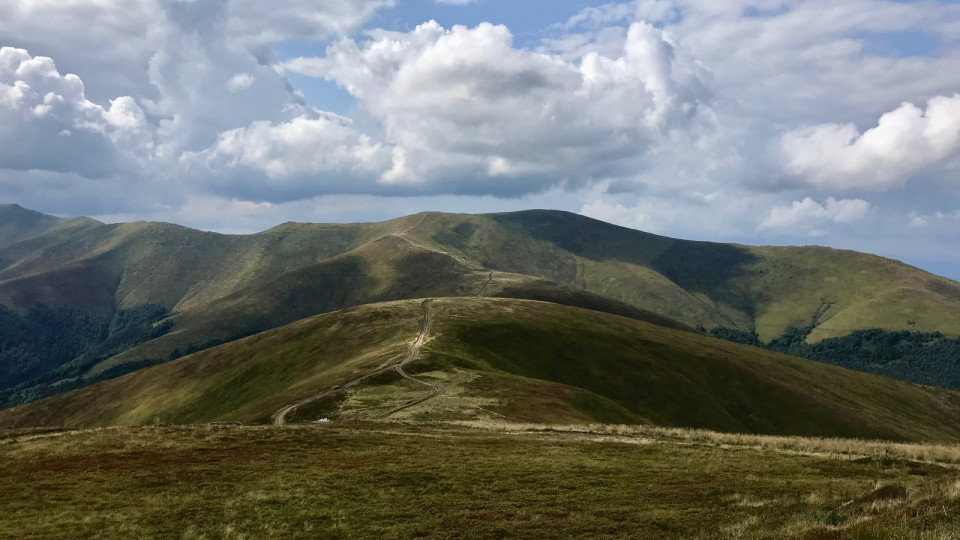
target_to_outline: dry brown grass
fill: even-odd
[[[607,439],[616,442],[629,442],[647,444],[661,443],[703,445],[726,447],[741,447],[773,451],[849,459],[872,458],[907,460],[944,465],[960,465],[960,445],[911,443],[839,438],[797,437],[726,433],[705,430],[651,426],[593,424],[585,425],[562,425],[514,423],[486,420],[456,422],[460,425],[481,429],[517,433],[551,433],[576,434],[586,438]]]

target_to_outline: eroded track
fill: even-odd
[[[431,393],[424,397],[413,401],[379,416],[382,419],[422,403],[443,393],[443,388],[438,385],[434,385],[407,374],[403,369],[405,365],[415,360],[429,332],[431,317],[429,306],[431,299],[426,299],[422,304],[424,316],[421,328],[420,333],[415,341],[411,346],[407,356],[394,366],[396,370],[402,377],[431,389]]]
[[[272,418],[272,423],[276,425],[285,425],[287,415],[299,408],[306,405],[349,389],[374,376],[393,370],[406,379],[431,389],[431,394],[385,413],[377,418],[386,418],[406,409],[410,408],[442,394],[444,389],[440,386],[431,384],[416,378],[405,372],[404,367],[417,358],[420,350],[426,339],[429,332],[431,316],[429,305],[432,299],[427,299],[422,302],[423,317],[419,334],[409,349],[407,355],[396,363],[388,366],[376,369],[339,386],[289,405],[276,412]]]

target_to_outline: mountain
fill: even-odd
[[[860,253],[816,247],[756,247],[677,240],[620,227],[566,212],[540,211],[479,215],[424,213],[379,223],[333,224],[288,223],[253,235],[223,235],[162,223],[103,224],[86,218],[60,219],[8,205],[0,208],[0,312],[7,328],[28,329],[0,335],[0,384],[8,404],[37,398],[319,314],[369,303],[412,298],[488,296],[536,299],[590,308],[679,328],[728,329],[755,333],[766,342],[797,328],[811,328],[805,339],[810,344],[872,328],[894,331],[941,332],[952,339],[960,334],[960,284],[891,260]]]
[[[60,218],[25,209],[15,204],[0,204],[0,248],[4,248],[18,242],[22,242],[52,231],[62,231],[70,229],[96,226],[103,224],[88,218]]]
[[[0,429],[45,426],[86,427],[159,423],[272,422],[283,409],[287,421],[309,421],[323,416],[343,420],[387,418],[452,421],[485,418],[538,423],[629,423],[695,427],[732,432],[948,441],[960,441],[960,393],[915,385],[740,345],[619,316],[545,302],[483,298],[442,298],[429,301],[404,301],[367,305],[308,319],[59,396],[0,411]]]

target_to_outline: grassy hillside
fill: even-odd
[[[532,211],[476,216],[432,214],[422,227],[410,233],[494,270],[544,277],[561,284],[575,286],[650,310],[692,326],[756,329],[764,342],[779,336],[791,327],[805,327],[815,322],[819,325],[810,337],[811,341],[848,334],[856,330],[874,328],[928,332],[939,331],[956,338],[960,333],[960,283],[939,277],[898,262],[868,254],[817,247],[753,247],[671,239],[612,225],[573,214],[550,211]]]
[[[951,539],[960,526],[960,486],[954,466],[959,458],[956,447],[869,444],[859,441],[727,436],[714,433],[622,428],[595,429],[583,426],[466,427],[359,424],[267,427],[144,427],[53,433],[0,433],[0,536],[14,538],[264,538],[660,538],[723,539],[735,538],[860,539]]]
[[[405,379],[389,367],[404,358],[425,316],[418,301],[369,305],[315,317],[76,391],[0,412],[0,428],[43,426],[79,427],[223,421],[267,422],[280,408],[323,393],[325,397],[291,414],[291,421],[309,421],[323,416],[340,420],[380,418],[426,420],[504,419],[522,422],[568,422],[647,423],[750,433],[863,437],[902,440],[960,440],[960,393],[908,384],[617,316],[549,303],[509,299],[445,298],[429,303],[430,321],[425,344],[405,371],[420,381]],[[442,388],[440,395],[394,414],[390,412],[425,396],[425,384]],[[377,369],[384,371],[358,385],[334,391],[329,390]]]
[[[23,242],[53,231],[63,231],[71,229],[87,228],[102,224],[88,218],[60,218],[25,209],[15,204],[0,204],[0,248],[4,248],[16,243]]]
[[[170,319],[156,323],[173,326],[164,335],[89,366],[68,382],[72,384],[99,377],[110,370],[163,361],[187,351],[290,323],[304,317],[368,303],[428,296],[495,296],[546,300],[624,315],[679,328],[722,327],[757,333],[766,342],[792,328],[816,325],[808,338],[811,343],[868,328],[943,333],[951,338],[960,336],[960,284],[887,259],[864,254],[820,248],[751,247],[669,239],[563,212],[539,211],[483,215],[424,213],[379,223],[337,225],[288,223],[254,235],[221,235],[168,224],[140,222],[108,225],[85,219],[60,219],[9,206],[0,208],[0,304],[23,314],[38,305],[82,310],[105,325],[121,310],[158,305],[170,312]]]

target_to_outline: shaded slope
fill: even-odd
[[[419,357],[405,369],[419,380],[444,387],[444,394],[401,413],[399,419],[463,419],[493,417],[525,421],[593,422],[608,421],[702,427],[727,431],[923,440],[960,440],[960,394],[903,383],[606,314],[547,303],[506,299],[442,298],[431,303],[432,323]],[[0,412],[0,428],[49,425],[84,426],[162,422],[184,423],[223,420],[266,422],[275,411],[401,359],[418,334],[421,311],[417,300],[364,306],[312,318],[87,388]],[[404,379],[386,377],[350,389],[310,414],[348,418],[371,418],[425,392]]]

